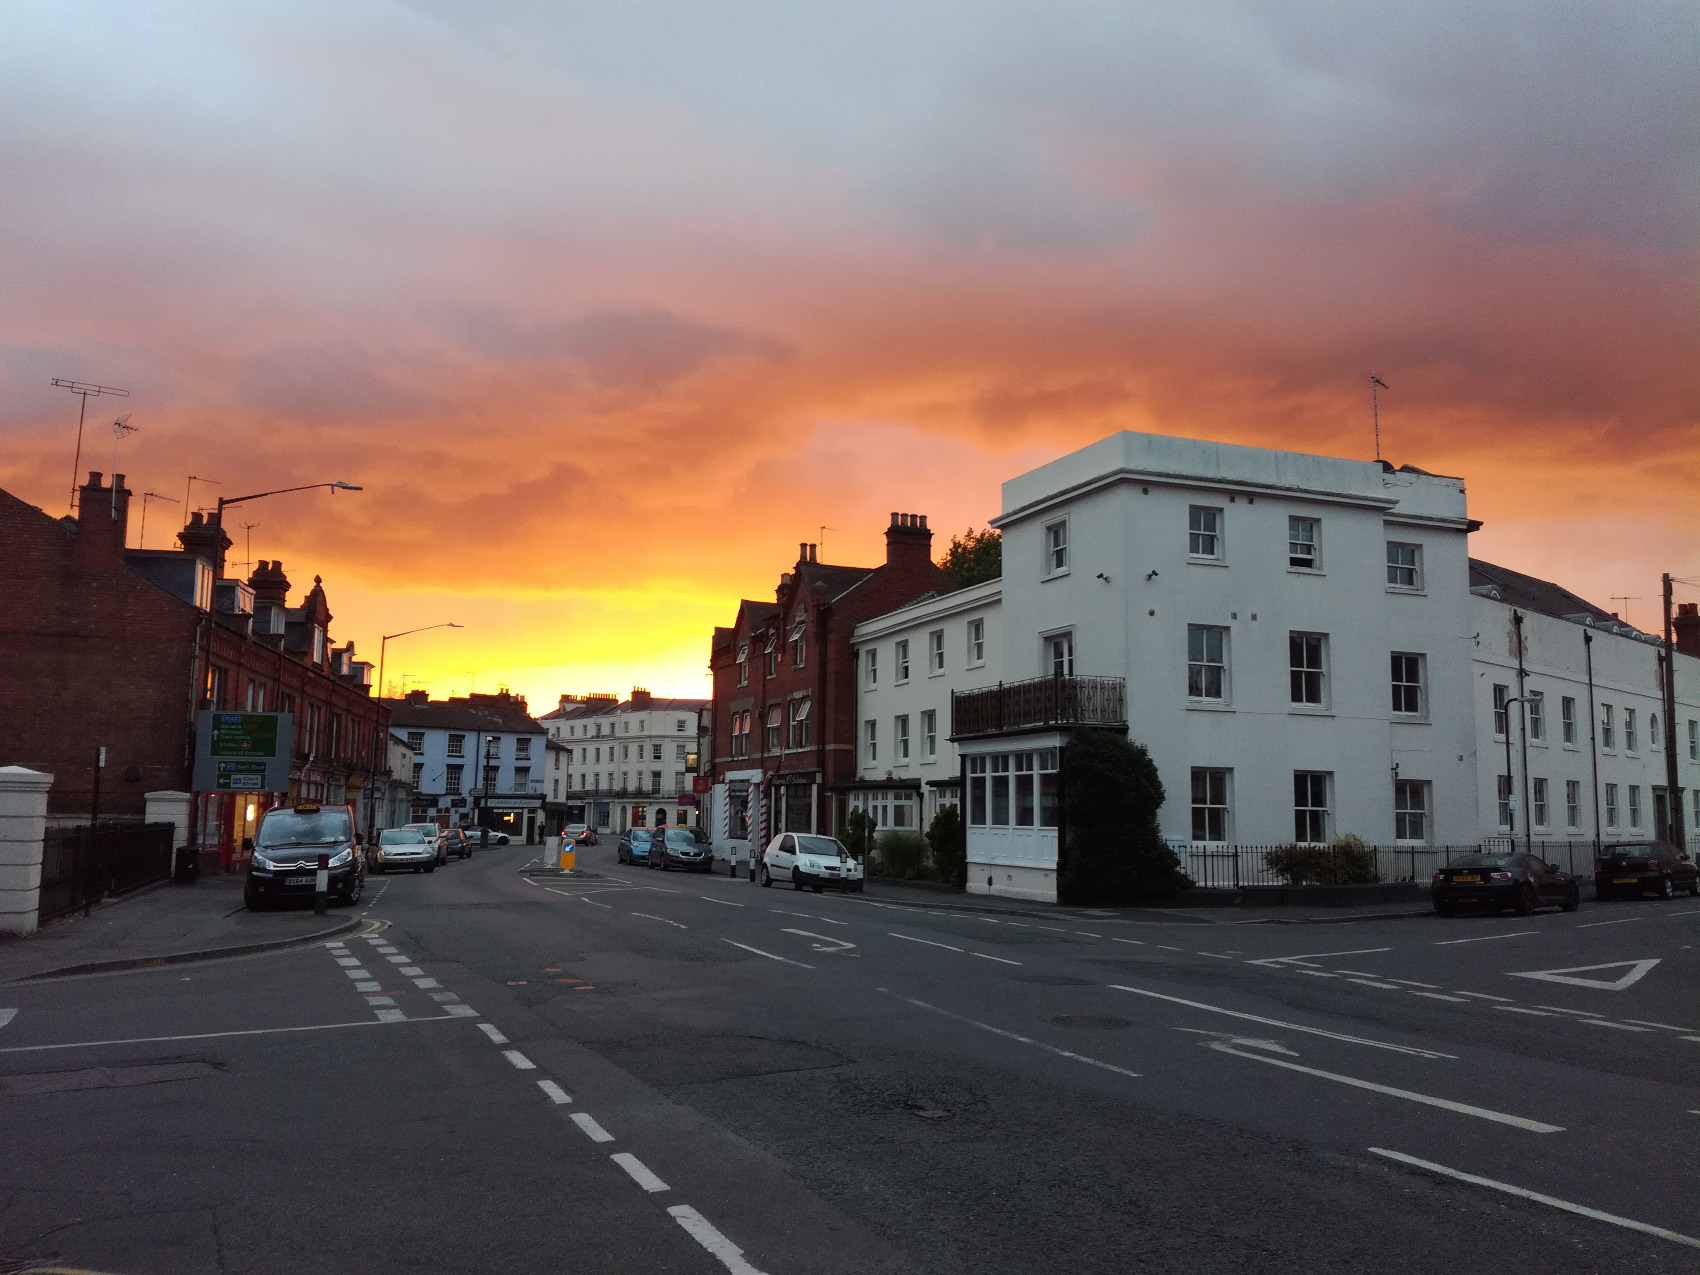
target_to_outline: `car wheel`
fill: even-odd
[[[793,870],[792,882],[794,891],[800,892],[804,889],[801,871],[795,868]]]
[[[1655,896],[1661,900],[1669,900],[1673,898],[1675,893],[1671,880],[1668,876],[1662,876]]]
[[[363,877],[357,876],[352,885],[339,896],[339,904],[353,906],[359,903],[363,890]]]
[[[246,886],[244,890],[244,903],[249,911],[258,911],[263,909],[266,901],[262,897],[257,890],[250,886]]]
[[[812,886],[813,892],[819,895],[823,890],[823,886],[817,883]]]
[[[423,869],[424,872],[429,874],[434,872],[437,865],[434,863],[426,865]]]
[[[1520,916],[1529,915],[1536,905],[1537,900],[1533,886],[1527,885],[1518,891],[1513,904],[1513,913]]]
[[[1445,918],[1449,918],[1455,914],[1455,907],[1452,903],[1440,902],[1434,902],[1434,910],[1437,916]]]
[[[1562,910],[1566,912],[1574,912],[1578,910],[1580,901],[1580,894],[1578,886],[1572,885],[1561,903]]]
[[[1688,887],[1689,896],[1700,897],[1700,874],[1697,874]]]
[[[765,888],[771,887],[772,883],[772,878],[764,863],[760,871],[760,885]]]

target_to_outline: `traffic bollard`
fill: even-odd
[[[318,858],[315,886],[315,915],[323,915],[327,913],[328,896],[329,860],[328,854],[320,854]]]

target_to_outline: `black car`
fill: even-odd
[[[704,872],[712,872],[712,860],[709,847],[699,842],[690,829],[681,828],[656,829],[652,836],[648,858],[648,866],[665,870],[675,867]]]
[[[643,828],[633,828],[622,835],[617,848],[617,862],[635,864],[641,862],[647,863],[651,847],[651,831]]]
[[[462,829],[458,828],[445,829],[440,838],[445,857],[470,858],[473,852],[473,843]]]
[[[1460,857],[1435,873],[1430,888],[1435,913],[1447,917],[1464,907],[1485,907],[1495,915],[1508,908],[1522,916],[1538,907],[1555,903],[1567,912],[1576,910],[1581,899],[1578,879],[1532,854],[1519,852],[1506,854],[1471,854]]]
[[[1602,847],[1596,858],[1594,879],[1597,898],[1603,901],[1618,896],[1638,898],[1651,891],[1660,898],[1669,899],[1679,890],[1685,890],[1691,895],[1700,895],[1700,873],[1691,857],[1670,843],[1659,841],[1609,843]]]
[[[244,902],[251,911],[285,899],[311,899],[316,894],[316,880],[321,857],[327,862],[328,893],[337,904],[357,904],[364,886],[365,862],[350,806],[306,803],[290,808],[275,808],[263,814],[255,838],[244,887]]]

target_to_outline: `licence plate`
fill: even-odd
[[[1612,884],[1627,885],[1633,885],[1640,884],[1639,878],[1615,878]]]
[[[314,876],[287,877],[284,884],[291,886],[313,884],[315,880]]]
[[[1459,875],[1452,878],[1453,883],[1480,883],[1482,878],[1477,875]]]

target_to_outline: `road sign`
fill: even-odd
[[[294,717],[288,713],[227,713],[201,710],[197,718],[196,747],[193,787],[196,792],[286,792],[289,786]]]
[[[1661,961],[1657,958],[1548,970],[1510,973],[1510,976],[1526,978],[1599,990],[1622,991],[1636,983]],[[1588,978],[1572,977],[1577,974],[1606,970],[1625,970],[1617,979]]]

